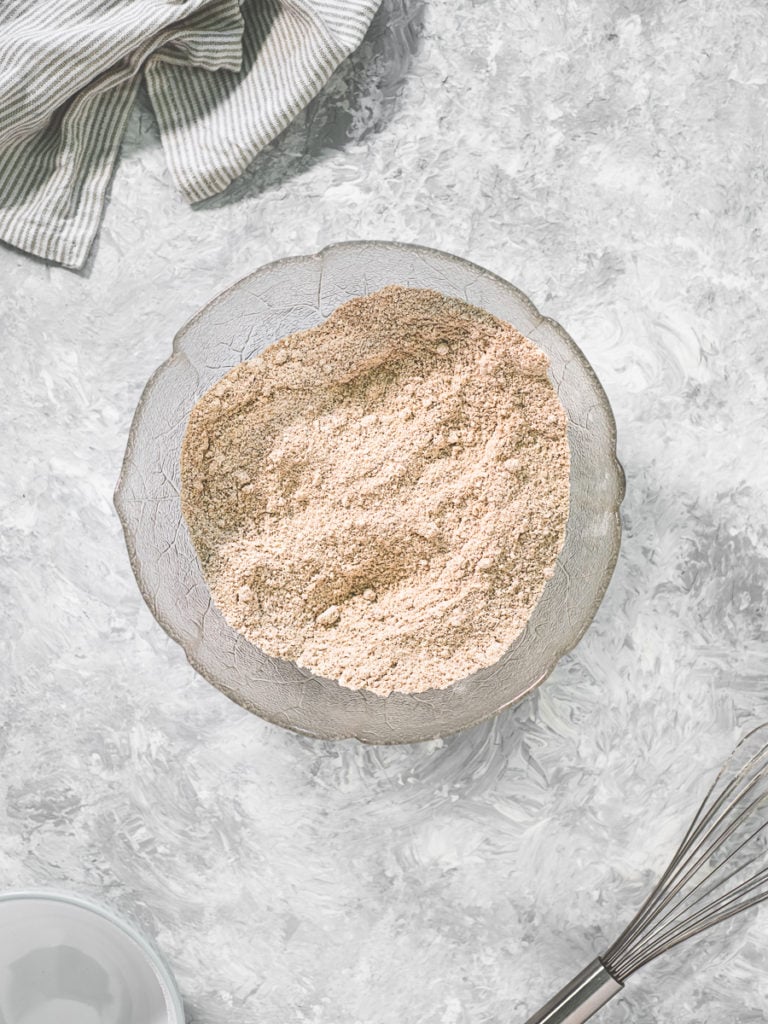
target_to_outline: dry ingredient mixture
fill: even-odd
[[[214,601],[230,624],[263,650],[355,689],[364,687],[383,695],[444,687],[498,660],[523,628],[546,583],[563,543],[569,505],[569,459],[565,413],[547,376],[547,357],[512,327],[480,309],[432,291],[392,286],[340,306],[322,325],[284,338],[235,368],[201,398],[190,415],[182,452],[182,509]]]

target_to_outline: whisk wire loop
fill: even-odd
[[[710,928],[768,899],[768,721],[745,736],[722,767],[696,813],[675,854],[657,884],[626,929],[606,953],[578,975],[529,1020],[527,1024],[582,1024],[619,991],[628,977],[661,954]]]
[[[721,770],[704,798],[671,862],[633,920],[601,960],[614,977],[623,982],[627,977],[662,953],[718,923],[768,898],[768,865],[744,878],[744,874],[765,861],[765,843],[768,820],[761,821],[755,817],[768,801],[768,742],[764,742],[766,723],[745,736]],[[750,749],[761,731],[763,741],[756,751]],[[763,848],[755,850],[763,837]]]

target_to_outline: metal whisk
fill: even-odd
[[[631,923],[605,954],[594,961],[526,1023],[531,1024],[582,1024],[622,988],[626,980],[636,971],[671,948],[768,898],[768,723],[764,723],[745,736],[722,767],[666,871]]]

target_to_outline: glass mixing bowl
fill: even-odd
[[[158,622],[184,649],[192,667],[230,698],[266,720],[300,733],[326,739],[354,738],[371,743],[402,743],[441,737],[482,721],[509,707],[544,681],[559,659],[578,642],[593,618],[613,572],[620,545],[619,507],[624,493],[624,476],[616,455],[616,426],[606,395],[586,358],[562,327],[542,315],[518,289],[488,271],[452,255],[422,247],[389,242],[349,242],[330,246],[315,255],[284,259],[262,267],[216,297],[182,328],[174,340],[173,355],[151,376],[136,412],[115,497],[135,575],[142,593]],[[554,572],[522,633],[498,662],[444,689],[382,697],[363,690],[355,691],[314,675],[290,662],[268,656],[231,628],[213,605],[180,511],[180,450],[189,412],[203,393],[233,367],[285,335],[317,325],[345,300],[372,292],[390,284],[434,289],[477,305],[506,320],[545,351],[550,360],[550,375],[567,415],[571,463],[569,516],[565,543]]]

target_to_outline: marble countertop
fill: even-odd
[[[0,874],[3,888],[57,886],[106,902],[138,922],[166,954],[182,987],[190,1024],[510,1024],[521,1021],[615,937],[669,857],[716,765],[746,728],[768,718],[768,461],[765,456],[768,398],[766,251],[768,246],[768,12],[762,3],[536,3],[532,0],[387,0],[362,46],[290,128],[224,196],[191,210],[173,191],[147,104],[134,111],[99,241],[84,272],[75,274],[0,246],[0,397],[0,588],[4,608],[0,716]],[[416,242],[453,251],[508,278],[566,327],[591,360],[614,406],[627,481],[622,552],[605,601],[583,641],[539,691],[499,719],[441,742],[385,749],[301,739],[250,716],[198,677],[146,609],[133,579],[112,499],[131,417],[142,388],[186,318],[223,287],[267,261],[345,239],[372,237]],[[758,911],[674,952],[637,976],[598,1018],[603,1023],[757,1022],[768,1018],[765,914]]]

